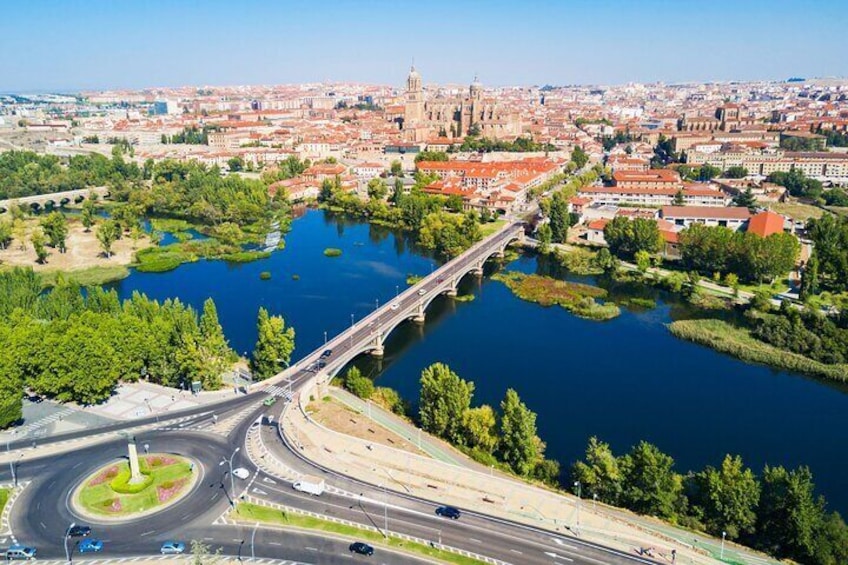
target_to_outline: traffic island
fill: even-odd
[[[100,468],[85,479],[76,489],[72,498],[74,510],[90,520],[109,521],[126,521],[157,512],[175,504],[189,493],[198,479],[197,465],[183,457],[169,454],[152,454],[138,458],[139,472],[134,479],[130,464],[126,461],[114,462]]]

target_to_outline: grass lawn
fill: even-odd
[[[165,503],[189,486],[191,482],[191,464],[183,458],[169,456],[149,456],[141,457],[142,471],[153,478],[149,486],[140,492],[131,494],[119,493],[112,489],[113,478],[121,472],[128,472],[128,462],[116,463],[103,468],[87,479],[85,485],[77,494],[77,499],[82,507],[95,514],[114,516],[122,516],[145,511]],[[158,466],[155,462],[157,458],[166,461]]]
[[[813,218],[817,219],[824,215],[825,211],[818,207],[798,202],[784,202],[782,203],[774,203],[769,205],[772,211],[789,216],[794,219],[804,221]]]
[[[432,558],[442,562],[460,565],[477,565],[483,563],[479,560],[445,551],[428,545],[392,537],[386,538],[380,533],[366,529],[294,513],[287,513],[280,510],[248,503],[239,503],[235,510],[236,517],[251,523],[258,521],[271,524],[295,527],[337,534],[352,538],[358,541],[366,541],[378,546],[388,547]]]
[[[45,288],[56,286],[58,277],[61,274],[68,281],[73,281],[83,286],[98,286],[110,282],[126,278],[130,273],[129,269],[125,266],[121,265],[110,265],[108,266],[96,266],[88,268],[69,271],[46,271],[39,273],[42,284]]]
[[[4,509],[9,497],[10,493],[10,489],[1,488],[0,491],[0,514],[2,514],[3,509]]]
[[[487,237],[492,234],[499,230],[507,223],[506,220],[497,220],[493,222],[488,222],[480,226],[480,231],[483,238]]]

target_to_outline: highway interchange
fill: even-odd
[[[342,519],[383,530],[387,520],[390,531],[473,553],[510,564],[571,563],[591,565],[653,562],[642,557],[597,546],[577,539],[466,511],[459,521],[442,518],[433,513],[437,505],[448,501],[425,501],[373,485],[361,483],[305,461],[280,432],[278,424],[285,402],[267,408],[261,403],[269,394],[263,391],[269,383],[264,383],[251,392],[222,402],[168,415],[169,421],[136,433],[137,445],[148,445],[151,452],[181,454],[197,462],[201,478],[185,498],[166,510],[122,524],[97,524],[74,514],[69,497],[81,480],[103,465],[126,456],[126,440],[113,439],[38,458],[24,458],[16,467],[17,482],[27,485],[13,505],[9,524],[17,542],[37,547],[40,559],[64,559],[64,533],[71,522],[91,524],[96,536],[106,544],[102,558],[156,555],[165,540],[200,540],[212,548],[248,560],[251,556],[308,563],[349,563],[352,559],[375,563],[420,563],[428,561],[377,546],[374,556],[350,556],[347,541],[320,534],[235,523],[225,517],[234,498],[244,497]],[[327,343],[326,371],[338,370],[374,342],[375,327],[392,328],[436,295],[451,289],[454,282],[515,236],[506,229],[471,249]],[[252,425],[268,451],[265,455],[297,473],[323,476],[332,488],[318,498],[293,490],[290,483],[255,466],[244,444]],[[294,392],[316,376],[314,369],[325,348],[312,352],[270,383],[290,383]],[[41,440],[41,445],[156,423],[153,417]],[[238,447],[233,466],[249,469],[250,479],[235,481],[235,492],[231,492],[227,465],[219,465],[224,458],[229,458]],[[225,437],[207,430],[214,413],[214,420],[234,419],[239,422]],[[10,468],[5,465],[0,473],[0,482],[12,483]],[[30,447],[26,442],[11,443],[9,449]],[[270,422],[262,416],[274,416]]]

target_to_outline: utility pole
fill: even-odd
[[[229,467],[229,471],[231,483],[230,500],[231,498],[231,506],[235,506],[235,491],[234,484],[233,465],[233,461],[236,454],[240,451],[240,447],[236,447],[229,459],[224,457],[219,464],[219,466],[223,465],[228,462]]]
[[[76,524],[74,521],[69,526],[65,533],[64,540],[63,539],[66,556],[66,563],[71,563],[72,562],[68,545],[68,537],[69,539],[71,529],[73,529]]]
[[[576,525],[578,529],[580,526],[580,515],[582,495],[582,486],[580,481],[575,481],[574,485],[578,490],[577,513]]]

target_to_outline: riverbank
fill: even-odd
[[[692,319],[675,321],[668,325],[669,331],[678,338],[708,346],[723,353],[729,354],[743,361],[762,364],[779,369],[845,382],[848,378],[848,364],[830,365],[816,361],[795,353],[785,351],[754,338],[748,330],[717,319]]]

